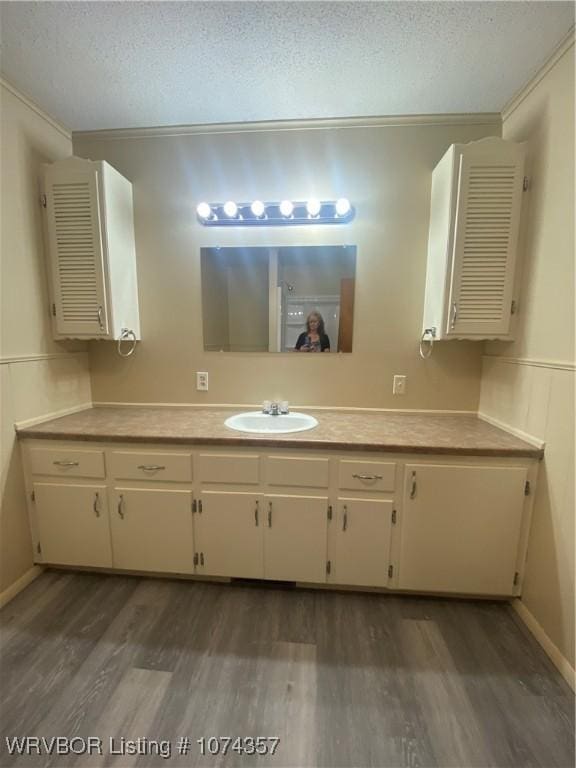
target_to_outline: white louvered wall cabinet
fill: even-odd
[[[44,166],[44,195],[54,338],[104,339],[118,340],[124,331],[131,331],[135,339],[140,339],[133,215],[132,184],[106,162],[71,158]]]
[[[456,144],[451,146],[433,171],[432,182],[431,207],[423,330],[434,329],[435,339],[511,339],[511,320],[514,309],[514,290],[519,223],[524,181],[525,145],[493,137],[464,145]]]

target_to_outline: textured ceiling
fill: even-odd
[[[494,112],[499,110],[544,62],[574,23],[573,2],[218,2],[1,2],[1,70],[6,79],[72,130],[272,120],[462,112]]]

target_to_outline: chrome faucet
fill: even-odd
[[[262,411],[265,414],[271,415],[275,416],[289,413],[289,406],[288,401],[284,401],[280,402],[276,401],[264,401]]]

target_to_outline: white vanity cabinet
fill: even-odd
[[[403,512],[398,587],[407,590],[486,595],[509,595],[513,593],[516,580],[518,550],[522,526],[527,478],[527,468],[510,466],[486,466],[406,463],[402,508]]]
[[[111,492],[111,517],[110,521],[114,567],[127,570],[190,574],[194,573],[193,500],[192,491],[158,488],[137,488],[117,486]]]
[[[269,579],[320,583],[326,581],[327,559],[327,518],[328,498],[308,496],[274,494],[265,496],[266,516],[266,525],[264,537],[264,567],[265,577]]]
[[[330,569],[331,582],[346,585],[387,587],[391,577],[389,569],[392,523],[395,513],[393,500],[346,498],[339,498],[332,522],[335,528]]]
[[[113,566],[109,524],[107,489],[106,485],[82,485],[74,483],[64,484],[60,482],[34,482],[32,494],[34,503],[38,542],[36,550],[44,562],[71,565],[109,568]]]
[[[329,462],[328,458],[278,455],[260,455],[242,452],[211,452],[198,454],[198,481],[201,488],[195,521],[197,534],[198,558],[198,573],[208,575],[308,582],[322,582],[326,581]],[[254,486],[254,493],[247,490],[247,486]]]
[[[520,595],[537,462],[534,458],[417,455],[289,449],[280,452],[223,446],[210,447],[89,443],[40,440],[23,440],[23,453],[31,523],[37,563],[220,578],[266,579],[311,584],[445,594],[507,596]]]
[[[198,552],[198,570],[203,574],[222,577],[231,577],[259,579],[264,577],[263,531],[264,521],[262,495],[249,492],[202,490],[196,506],[197,512],[195,516],[195,539]]]

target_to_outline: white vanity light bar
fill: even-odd
[[[258,200],[249,202],[235,203],[231,200],[224,203],[200,203],[196,208],[198,221],[206,227],[287,226],[293,226],[327,224],[346,224],[355,217],[355,209],[346,198],[336,200],[278,201],[265,202]],[[289,214],[287,202],[291,202],[293,207]],[[236,206],[235,213],[232,217],[232,205]]]

